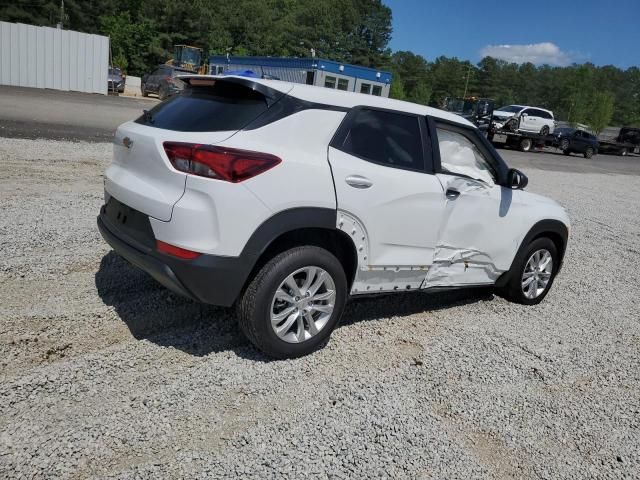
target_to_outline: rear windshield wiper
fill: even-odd
[[[147,110],[143,110],[143,117],[144,121],[148,123],[153,124],[154,122],[153,116],[151,112]]]

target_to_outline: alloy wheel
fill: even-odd
[[[545,249],[541,249],[536,251],[531,255],[526,264],[524,270],[521,280],[522,291],[527,299],[535,299],[545,292],[549,284],[553,270],[553,259],[551,253]]]
[[[270,312],[272,329],[281,340],[290,343],[299,343],[305,341],[318,334],[328,324],[333,312],[336,293],[335,282],[328,272],[318,266],[308,266],[299,269],[287,276],[277,289],[272,299]]]

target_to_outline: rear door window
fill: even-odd
[[[400,113],[363,108],[355,112],[346,136],[336,147],[343,151],[368,161],[390,167],[410,170],[423,171],[425,167],[419,117]]]
[[[268,109],[267,101],[262,94],[242,85],[225,81],[216,81],[213,86],[188,88],[179,95],[175,95],[164,102],[159,104],[136,120],[137,123],[168,130],[191,132],[235,131],[241,129]]]

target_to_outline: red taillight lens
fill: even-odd
[[[258,175],[281,163],[281,159],[272,154],[222,147],[173,142],[165,142],[163,146],[168,157],[172,164],[177,170],[194,175],[237,183]]]
[[[200,256],[202,253],[192,251],[185,249],[163,242],[159,240],[156,240],[156,247],[158,251],[167,254],[183,259],[194,259]]]

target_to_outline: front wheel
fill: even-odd
[[[544,126],[543,126],[540,132],[540,135],[545,136],[549,135],[550,130],[548,125],[547,127],[546,125]]]
[[[277,358],[293,358],[309,354],[325,343],[338,323],[345,306],[347,294],[347,280],[342,266],[336,257],[328,251],[314,246],[303,246],[288,250],[276,256],[261,268],[244,292],[238,305],[238,320],[242,331],[254,345],[268,355]]]
[[[520,304],[531,305],[540,303],[548,293],[552,285],[560,263],[558,251],[553,241],[546,237],[542,237],[534,240],[525,248],[518,253],[513,263],[506,286],[499,292],[509,300]]]
[[[593,157],[594,152],[593,148],[589,147],[585,150],[584,155],[584,157],[587,159],[589,159]]]

